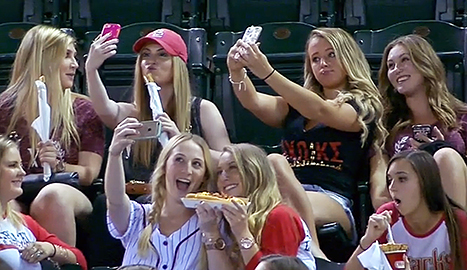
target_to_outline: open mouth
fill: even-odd
[[[232,184],[228,185],[224,187],[224,191],[227,192],[237,187],[239,185],[237,184]]]
[[[177,189],[178,189],[185,192],[188,191],[189,187],[190,187],[191,181],[186,179],[177,179],[176,181]]]
[[[396,206],[399,206],[401,202],[401,200],[396,198],[394,198],[394,203],[395,201]]]
[[[403,76],[402,76],[398,78],[397,79],[397,83],[402,83],[409,79],[410,76],[406,75],[405,75]]]

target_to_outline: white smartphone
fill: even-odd
[[[262,27],[260,26],[254,26],[252,25],[246,29],[242,37],[242,41],[249,44],[253,44],[257,42],[262,31]],[[237,53],[234,55],[234,59],[239,59],[240,55],[241,54]]]
[[[142,126],[139,130],[140,134],[131,136],[127,137],[136,140],[142,140],[155,139],[159,137],[161,133],[161,122],[159,121],[143,121],[141,122]]]

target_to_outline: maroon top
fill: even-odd
[[[459,116],[459,128],[453,129],[446,133],[442,131],[442,128],[439,122],[433,124],[443,133],[446,142],[450,143],[456,149],[461,153],[466,154],[467,132],[467,114]],[[401,130],[396,134],[392,143],[387,145],[386,149],[389,156],[391,157],[401,151],[411,149],[409,138],[413,137],[412,133],[412,129],[410,125],[405,128]]]
[[[73,101],[73,109],[75,118],[75,122],[80,141],[80,147],[72,141],[68,150],[64,149],[64,161],[70,164],[77,165],[79,160],[79,152],[83,151],[92,152],[103,156],[104,150],[104,131],[102,122],[92,107],[91,101],[78,97]],[[20,152],[24,167],[27,173],[41,173],[42,169],[38,159],[29,166],[31,157],[30,152],[29,128],[24,118],[21,118],[17,124],[15,130],[21,139],[20,144]],[[0,134],[5,134],[7,130],[12,113],[12,101],[0,101]],[[52,140],[58,141],[60,137],[56,135]]]

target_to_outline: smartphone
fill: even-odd
[[[116,39],[118,38],[121,28],[120,24],[112,23],[105,23],[103,27],[100,35],[103,36],[107,34],[107,33],[111,33],[111,36],[106,40]]]
[[[425,142],[423,141],[416,139],[418,134],[424,134],[426,137],[431,138],[432,136],[432,126],[430,125],[423,124],[419,125],[413,125],[412,128],[412,132],[413,138],[419,142]]]
[[[139,130],[140,134],[136,135],[129,136],[127,137],[136,140],[143,140],[154,139],[159,137],[161,133],[161,122],[159,121],[143,121],[141,122],[142,126]]]
[[[262,27],[260,26],[249,26],[245,31],[242,37],[242,41],[249,44],[253,44],[257,42],[262,31]],[[237,53],[234,55],[234,59],[239,59],[240,55],[241,54]]]

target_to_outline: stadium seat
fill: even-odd
[[[410,34],[418,34],[426,38],[432,45],[444,64],[446,69],[448,87],[455,96],[461,100],[465,100],[465,95],[466,83],[465,76],[466,72],[465,68],[466,29],[445,22],[432,20],[423,21],[419,20],[417,21],[409,21],[396,24],[381,30],[359,30],[354,33],[354,37],[366,56],[372,69],[374,79],[377,80],[377,73],[379,69],[383,52],[386,45],[394,39],[400,36]]]
[[[337,17],[336,13],[338,9],[335,0],[259,0],[254,1],[246,0],[208,0],[208,11],[207,17],[209,32],[228,31],[242,31],[251,25],[256,25],[273,22],[303,22],[314,25],[333,26]]]
[[[455,1],[463,1],[461,0],[345,0],[344,13],[345,27],[351,31],[361,29],[380,29],[403,21],[414,20],[441,20],[453,23],[456,21],[456,10]]]
[[[24,22],[41,23],[43,14],[43,0],[16,0],[14,1],[0,1],[0,24],[4,23],[19,22]]]
[[[8,86],[12,66],[15,56],[15,54],[23,37],[28,30],[36,25],[35,23],[27,22],[21,22],[17,23],[14,22],[10,23],[6,23],[0,24],[0,38],[1,42],[0,51],[0,93]]]

